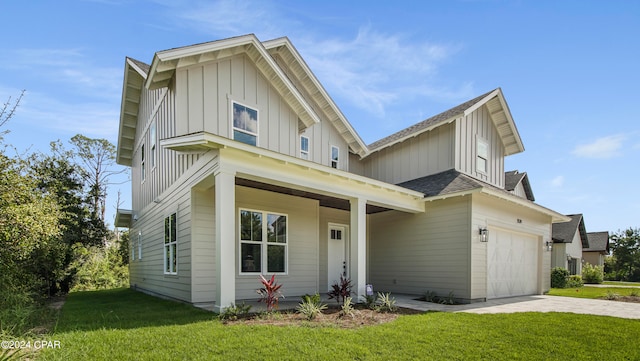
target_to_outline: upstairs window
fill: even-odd
[[[151,124],[150,129],[150,142],[151,146],[150,157],[150,163],[152,170],[155,168],[156,164],[156,145],[157,141],[156,136],[156,125],[155,121]]]
[[[233,112],[232,116],[233,120],[233,136],[235,141],[236,140],[250,145],[257,146],[258,126],[258,111],[235,102],[233,102]]]
[[[331,146],[330,162],[330,166],[337,169],[338,168],[339,160],[339,148],[335,146]]]
[[[177,226],[176,213],[172,213],[171,215],[165,218],[164,227],[164,274],[177,274]]]
[[[486,140],[479,138],[477,140],[477,158],[476,167],[478,172],[487,173],[488,169],[488,144]]]
[[[305,136],[301,136],[300,139],[300,158],[308,160],[309,158],[309,138]]]
[[[141,149],[141,181],[144,181],[145,179],[145,148],[144,144],[142,144]]]

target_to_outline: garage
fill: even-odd
[[[497,228],[489,228],[488,254],[487,299],[536,294],[538,293],[539,257],[539,248],[536,236],[519,233]]]

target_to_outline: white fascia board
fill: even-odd
[[[356,141],[359,147],[361,152],[355,152],[363,159],[369,152],[368,148],[355,129],[346,118],[346,117],[337,106],[331,97],[326,91],[313,72],[308,66],[295,47],[289,40],[287,37],[282,37],[274,40],[263,42],[263,45],[267,50],[275,47],[283,46],[288,49],[291,54],[296,60],[301,67],[312,82],[318,91],[328,102],[332,110],[336,113],[343,124],[348,130]],[[350,142],[346,139],[347,143]]]
[[[567,222],[571,220],[571,218],[545,207],[522,198],[518,196],[504,193],[503,192],[482,187],[482,193],[508,201],[533,210],[547,215],[552,218],[552,223],[560,223]]]
[[[424,211],[424,194],[402,187],[326,166],[269,150],[249,145],[206,132],[200,132],[194,134],[161,140],[160,145],[165,148],[177,150],[198,147],[214,149],[221,148],[220,152],[227,155],[222,162],[225,166],[232,164],[236,172],[263,177],[282,182],[303,187],[310,191],[321,192],[343,198],[353,198],[362,197],[377,205],[391,207],[414,213]],[[265,160],[273,160],[268,167]],[[311,177],[308,172],[313,172]]]

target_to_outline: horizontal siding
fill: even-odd
[[[192,260],[192,303],[212,303],[215,301],[216,279],[215,236],[215,213],[214,188],[206,189],[193,189],[191,193],[192,205],[192,223],[193,227],[192,236],[192,250],[191,254]]]
[[[469,261],[469,197],[461,197],[427,203],[426,213],[410,214],[394,211],[385,212],[369,215],[369,277],[376,290],[413,294],[422,294],[426,291],[434,291],[441,295],[446,295],[452,290],[456,297],[469,298]]]
[[[216,154],[212,152],[200,159],[189,172],[184,173],[177,183],[161,194],[159,203],[153,203],[138,213],[138,220],[133,223],[131,234],[136,235],[141,231],[143,241],[142,260],[132,261],[130,265],[130,285],[138,288],[188,302],[192,302],[192,265],[191,258],[193,250],[192,245],[191,218],[192,214],[191,195],[191,189],[206,178],[210,174],[217,161]],[[178,270],[177,275],[165,275],[163,254],[164,248],[164,219],[173,212],[177,212],[178,248]]]
[[[454,164],[454,127],[451,123],[434,129],[374,153],[362,161],[364,175],[382,181],[395,184],[438,173],[453,168]],[[351,165],[353,169],[358,169],[356,165]]]
[[[318,292],[319,252],[318,246],[319,232],[319,205],[317,201],[311,199],[296,197],[246,187],[236,186],[236,201],[237,209],[244,208],[281,213],[288,215],[288,274],[275,276],[279,283],[283,285],[281,291],[286,296],[298,296]],[[257,297],[255,290],[260,287],[258,275],[239,275],[239,261],[236,259],[236,299],[253,299]],[[239,242],[236,240],[236,251],[239,255]],[[236,239],[239,239],[238,231],[236,231]],[[238,218],[235,224],[239,224]]]

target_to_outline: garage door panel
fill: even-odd
[[[498,229],[491,229],[489,233],[488,252],[487,298],[496,298],[535,294],[537,293],[538,275],[538,253],[537,240],[535,236],[521,234]]]

